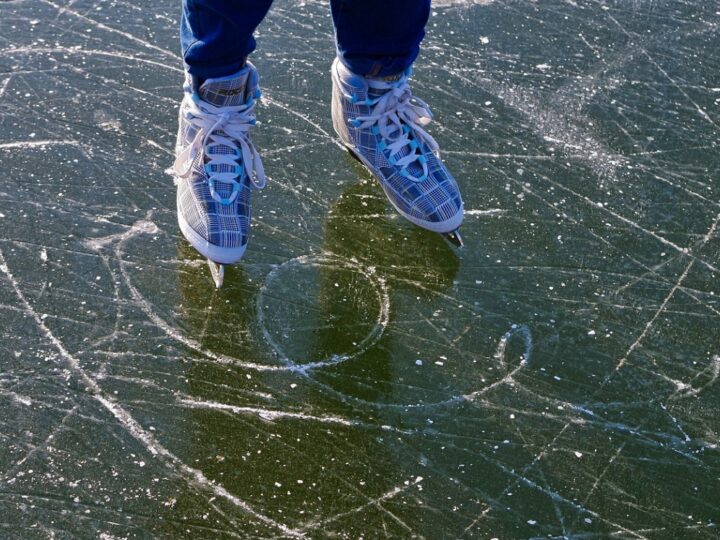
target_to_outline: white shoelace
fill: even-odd
[[[246,173],[253,187],[261,190],[267,183],[261,159],[248,134],[255,122],[254,108],[256,103],[256,99],[239,106],[216,107],[193,96],[193,100],[186,100],[186,105],[191,115],[186,119],[198,130],[192,141],[177,157],[172,168],[178,177],[185,178],[190,175],[195,158],[200,152],[208,177],[208,182],[212,198],[222,204],[229,205],[236,199],[240,191],[242,178]],[[221,198],[214,188],[217,182],[232,185],[232,193],[229,198]],[[235,151],[230,154],[210,153],[209,148],[218,146],[227,146]],[[214,172],[210,169],[214,166],[226,165],[234,169],[230,172]],[[242,156],[242,167],[236,161]],[[228,136],[219,135],[219,130]]]
[[[368,80],[369,89],[385,90],[384,94],[377,98],[367,98],[364,103],[372,107],[369,115],[356,117],[354,126],[363,129],[377,127],[377,131],[382,137],[381,149],[387,149],[391,164],[399,166],[405,178],[419,182],[424,181],[429,175],[426,157],[415,150],[420,148],[416,138],[425,143],[433,153],[437,153],[439,146],[435,139],[422,128],[432,121],[432,114],[425,102],[413,96],[408,81],[409,74],[405,74],[396,81]],[[408,172],[407,167],[417,160],[424,171],[421,177],[416,177]],[[396,161],[393,156],[409,145],[409,153]],[[352,96],[347,96],[353,101],[358,101]]]

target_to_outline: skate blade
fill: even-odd
[[[208,265],[214,282],[217,289],[219,289],[223,286],[224,276],[224,266],[208,259]]]
[[[348,147],[346,147],[347,150],[351,157],[355,159],[357,161],[362,165],[364,165],[363,161],[360,158],[352,148]]]
[[[450,232],[443,235],[446,239],[454,245],[458,247],[464,247],[464,243],[461,235],[458,229],[454,231]]]

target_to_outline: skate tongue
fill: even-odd
[[[404,74],[404,72],[401,72],[396,74],[388,76],[382,77],[368,77],[368,79],[373,80],[385,82],[395,82],[399,80]]]
[[[413,150],[409,145],[405,145],[397,153],[393,155],[394,159],[398,160],[410,154],[411,152],[419,155],[423,152],[418,148]],[[400,127],[390,123],[389,127],[387,143],[391,141],[396,140],[400,137],[404,136]],[[422,167],[416,160],[407,165],[408,173],[415,177],[420,177],[423,172]],[[368,78],[371,81],[380,81],[388,83],[397,82],[405,73],[398,74],[386,77]],[[378,98],[391,90],[374,88],[368,84],[368,97],[373,98]]]
[[[242,105],[246,99],[246,91],[247,82],[250,71],[249,67],[246,67],[237,73],[232,75],[220,78],[208,79],[202,84],[198,92],[202,100],[217,107],[234,106]]]
[[[367,79],[370,84],[368,86],[368,96],[371,98],[377,98],[381,96],[389,90],[386,89],[380,89],[372,87],[372,82],[374,81],[386,83],[393,83],[398,81],[405,74],[402,72],[397,74],[385,77],[368,77]]]
[[[216,107],[230,107],[243,105],[247,99],[249,77],[251,72],[251,67],[247,66],[235,74],[226,77],[207,79],[200,87],[198,91],[201,100]],[[208,147],[206,159],[216,155],[236,154],[237,148],[224,144],[213,143]],[[216,182],[214,186],[218,195],[222,198],[227,199],[232,195],[233,185],[228,182]],[[234,173],[237,167],[228,163],[215,163],[210,166],[212,173]],[[229,137],[222,129],[217,129],[212,134],[222,137]]]

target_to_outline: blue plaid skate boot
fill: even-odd
[[[245,252],[250,231],[250,204],[252,188],[262,189],[266,182],[262,161],[250,138],[250,130],[256,123],[254,109],[260,95],[258,74],[253,65],[248,62],[242,70],[231,76],[206,80],[194,93],[190,76],[186,76],[185,93],[180,109],[175,161],[173,169],[177,190],[177,212],[180,229],[191,245],[207,259],[217,287],[223,284],[223,264],[230,264],[239,260]]]
[[[412,95],[408,82],[412,68],[396,76],[384,78],[368,78],[350,72],[337,58],[332,65],[333,92],[332,103],[332,115],[334,128],[344,145],[376,177],[390,202],[401,215],[418,226],[444,235],[456,245],[462,246],[462,240],[458,231],[464,216],[463,203],[456,182],[440,159],[438,144],[424,129],[432,117],[427,104]]]

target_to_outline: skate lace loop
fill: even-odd
[[[432,114],[425,102],[413,96],[408,81],[410,73],[405,73],[399,80],[390,82],[379,80],[368,80],[369,89],[385,92],[379,97],[366,99],[363,103],[371,107],[371,114],[364,116],[359,116],[350,122],[355,127],[362,129],[370,128],[373,134],[380,134],[382,139],[379,144],[380,149],[386,152],[390,164],[398,166],[404,177],[417,182],[425,181],[429,174],[427,161],[420,147],[424,142],[434,154],[440,149],[434,138],[423,129],[432,119]],[[409,172],[408,166],[416,162],[422,167],[422,175],[418,177]],[[394,157],[406,147],[410,148],[406,156],[398,158]],[[352,101],[357,102],[357,96],[348,96]]]
[[[192,141],[177,157],[172,168],[178,177],[185,178],[190,175],[195,158],[200,154],[208,177],[208,183],[212,198],[221,204],[228,205],[233,203],[239,194],[244,176],[247,175],[253,187],[260,190],[267,184],[263,165],[260,156],[249,137],[249,133],[256,121],[254,113],[256,99],[252,96],[244,104],[237,106],[216,107],[199,99],[196,94],[193,99],[186,101],[188,113],[187,119],[197,131]],[[221,197],[216,190],[217,183],[232,185],[232,194],[226,198]],[[227,147],[221,150],[225,153],[212,153],[211,148]],[[219,172],[221,165],[232,167],[231,171]],[[228,147],[233,153],[227,153]]]

